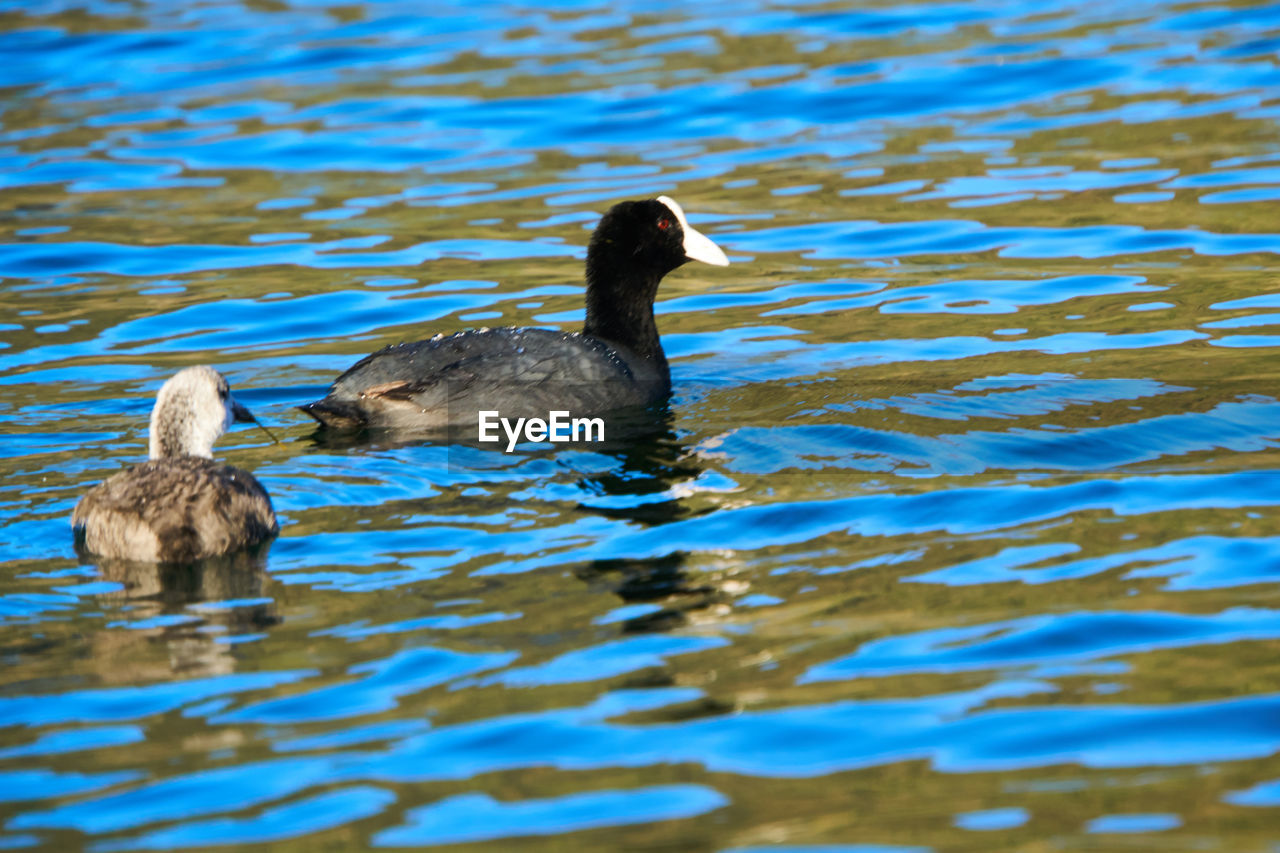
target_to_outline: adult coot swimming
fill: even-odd
[[[326,426],[343,428],[374,427],[401,430],[429,430],[477,424],[479,411],[493,411],[503,418],[538,417],[557,410],[578,414],[597,414],[629,406],[644,406],[665,400],[670,391],[670,374],[652,310],[661,278],[691,259],[723,267],[730,262],[720,248],[689,225],[680,205],[665,195],[656,199],[627,201],[615,205],[602,218],[590,240],[586,263],[586,320],[581,334],[534,328],[476,329],[388,347],[359,361],[336,380],[325,397],[300,408]]]
[[[236,421],[257,423],[251,412],[233,399],[227,381],[218,371],[204,365],[182,370],[161,386],[150,419],[149,461],[115,475],[85,493],[72,512],[73,529],[81,549],[100,557],[152,562],[187,562],[247,548],[264,542],[279,531],[268,493],[250,473],[212,461],[212,444]]]

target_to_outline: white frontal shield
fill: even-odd
[[[719,266],[726,266],[730,263],[724,252],[712,241],[704,235],[692,228],[679,204],[669,197],[660,195],[657,200],[669,208],[680,224],[683,232],[683,248],[687,258]]]

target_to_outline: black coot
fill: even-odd
[[[654,299],[662,277],[691,259],[722,266],[729,262],[717,245],[689,225],[679,204],[667,197],[618,203],[605,214],[591,237],[586,262],[586,320],[581,334],[534,328],[476,329],[388,347],[359,361],[336,380],[325,397],[300,408],[326,426],[340,428],[376,427],[397,430],[436,430],[477,424],[479,411],[496,411],[504,418],[543,417],[555,409],[578,415],[599,414],[624,407],[649,405],[663,400],[670,394],[670,375],[653,314]]]

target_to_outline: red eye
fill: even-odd
[[[658,220],[657,225],[658,228],[663,231],[668,230],[671,225],[671,220],[664,218]]]

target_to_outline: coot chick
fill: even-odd
[[[299,408],[330,428],[372,427],[399,430],[432,430],[477,424],[480,410],[497,411],[502,418],[543,417],[555,409],[576,415],[598,414],[630,406],[645,406],[665,400],[671,389],[669,368],[659,337],[652,306],[662,277],[691,259],[723,267],[730,262],[720,248],[689,225],[680,205],[665,195],[656,199],[627,201],[614,205],[601,219],[590,240],[586,263],[586,319],[581,334],[533,328],[478,329],[387,347],[359,361],[335,381],[325,398]]]
[[[251,413],[231,396],[227,381],[218,371],[206,366],[188,367],[170,378],[160,389],[150,419],[149,461],[116,474],[84,494],[72,513],[72,526],[81,549],[99,557],[151,562],[188,562],[252,547],[269,539],[279,531],[268,493],[250,473],[212,461],[212,445],[234,422],[257,422]]]

